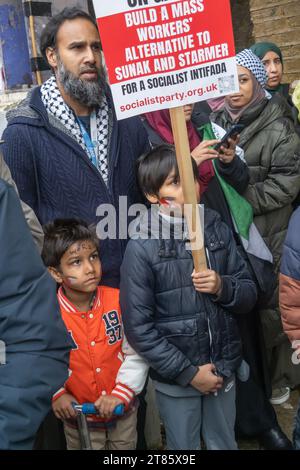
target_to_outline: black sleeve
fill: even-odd
[[[207,102],[205,101],[201,101],[203,102],[199,102],[195,103],[192,115],[192,121],[196,128],[199,128],[206,124],[210,122],[210,119],[211,109]]]
[[[238,193],[242,194],[246,189],[248,185],[250,178],[249,170],[247,164],[241,160],[238,156],[235,156],[231,163],[227,164],[222,162],[218,159],[215,161],[217,170],[222,178],[235,189]]]
[[[245,314],[251,311],[255,305],[257,300],[257,289],[246,263],[240,254],[234,239],[233,234],[226,224],[222,222],[220,224],[220,231],[223,235],[222,239],[226,240],[227,253],[226,256],[227,261],[226,266],[226,275],[221,275],[222,283],[222,291],[218,298],[214,298],[214,301],[218,302],[228,311],[235,314]]]

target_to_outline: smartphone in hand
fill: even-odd
[[[219,143],[217,143],[214,147],[213,146],[214,150],[219,151],[222,146],[227,148],[229,145],[228,139],[232,138],[235,139],[237,135],[239,135],[242,130],[244,129],[244,125],[239,124],[235,124],[228,130]]]

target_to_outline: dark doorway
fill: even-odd
[[[254,42],[253,37],[253,24],[251,19],[250,4],[250,0],[231,0],[231,6],[235,39],[236,51],[239,52],[243,49],[250,46]]]

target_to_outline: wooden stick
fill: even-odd
[[[205,255],[204,242],[196,193],[195,188],[190,148],[184,111],[183,107],[179,107],[170,109],[170,113],[177,158],[185,203],[188,209],[185,213],[191,242],[192,253],[196,272],[200,272],[207,269],[206,257]]]
[[[32,51],[33,57],[35,58],[38,56],[37,45],[35,30],[35,24],[33,15],[31,14],[29,17],[29,25],[31,37]],[[42,76],[40,71],[36,69],[35,73],[37,82],[38,85],[42,85],[43,81],[42,80]],[[30,9],[31,7],[31,5],[30,4]],[[31,1],[29,3],[31,4]]]

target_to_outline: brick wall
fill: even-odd
[[[250,0],[251,15],[254,26],[254,36],[256,41],[260,41],[269,40],[276,43],[282,50],[284,59],[285,71],[285,80],[289,82],[300,78],[300,0]]]
[[[254,42],[265,41],[275,42],[282,50],[284,59],[285,73],[284,81],[291,82],[300,79],[300,0],[231,0],[232,10],[236,41],[236,47],[238,51],[250,45]]]

